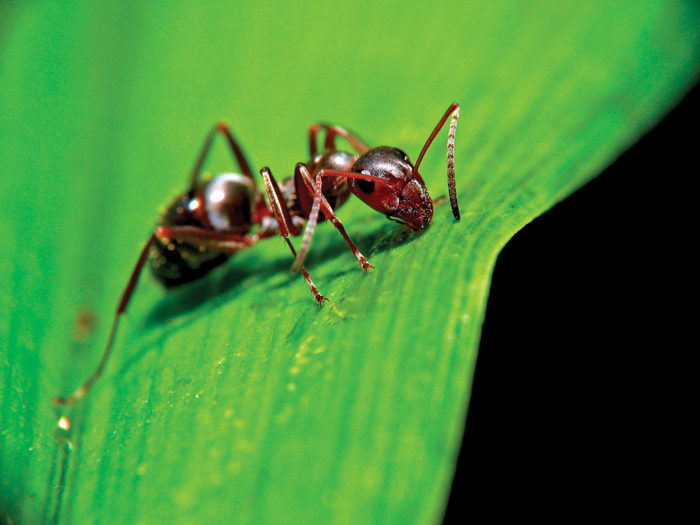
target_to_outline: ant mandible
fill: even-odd
[[[229,127],[224,123],[215,124],[207,136],[194,165],[187,190],[168,207],[141,252],[117,306],[108,338],[99,363],[91,375],[70,396],[53,398],[56,404],[68,406],[85,396],[100,376],[111,353],[120,320],[126,310],[146,261],[150,259],[154,275],[168,289],[200,278],[224,262],[234,253],[253,246],[260,240],[282,235],[319,306],[327,299],[319,293],[303,263],[320,211],[338,230],[366,272],[372,267],[349,237],[334,211],[346,201],[351,193],[379,212],[417,231],[427,227],[433,216],[432,202],[418,168],[427,150],[447,120],[452,115],[448,138],[447,160],[449,197],[455,219],[460,219],[454,180],[454,141],[459,105],[453,102],[448,108],[427,140],[414,166],[402,150],[385,146],[371,148],[341,127],[325,124],[313,124],[308,130],[310,162],[296,164],[294,175],[278,183],[267,166],[260,171],[264,181],[267,203],[257,186],[247,159]],[[226,173],[207,180],[200,180],[200,174],[215,137],[219,133],[223,134],[242,173]],[[341,135],[356,151],[357,155],[336,150],[335,137]],[[306,228],[301,251],[297,254],[288,236],[301,234],[305,223]],[[322,129],[326,132],[324,152],[317,154],[317,134]],[[256,225],[257,233],[251,233]]]

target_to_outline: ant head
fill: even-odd
[[[422,230],[431,222],[433,212],[432,201],[421,177],[415,170],[408,157],[402,150],[396,148],[381,146],[369,150],[358,158],[350,171],[367,177],[367,179],[359,178],[348,178],[348,185],[355,195],[378,212],[404,223],[415,230]]]

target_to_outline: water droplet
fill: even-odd
[[[57,423],[58,427],[64,430],[69,430],[71,425],[69,419],[64,416],[62,416],[58,421]]]

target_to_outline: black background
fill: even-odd
[[[565,522],[574,517],[606,518],[669,512],[657,491],[675,480],[667,468],[673,454],[673,423],[668,419],[667,404],[674,403],[672,357],[674,291],[695,298],[681,272],[682,262],[694,259],[687,235],[678,243],[673,234],[690,223],[679,218],[682,197],[695,199],[694,183],[698,175],[698,91],[697,86],[652,130],[594,180],[524,228],[507,244],[497,260],[488,302],[466,427],[444,523],[451,525],[472,517],[553,519]],[[696,408],[684,417],[698,419]]]

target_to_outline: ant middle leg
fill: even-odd
[[[157,227],[155,231],[156,237],[163,241],[173,239],[178,242],[182,242],[230,254],[237,252],[255,245],[261,238],[257,235],[251,235],[222,232],[201,228],[194,226],[173,226],[163,225]]]
[[[328,170],[322,170],[317,173],[316,181],[313,180],[306,166],[302,163],[297,163],[295,170],[295,176],[301,177],[307,190],[312,195],[314,195],[314,199],[304,235],[302,246],[297,259],[298,264],[302,263],[308,250],[313,232],[317,223],[318,214],[320,210],[339,232],[348,246],[360,263],[364,271],[368,272],[372,267],[366,258],[349,237],[343,225],[336,215],[322,192],[322,184],[321,177],[326,176],[339,176],[346,177],[351,174],[345,172]]]

